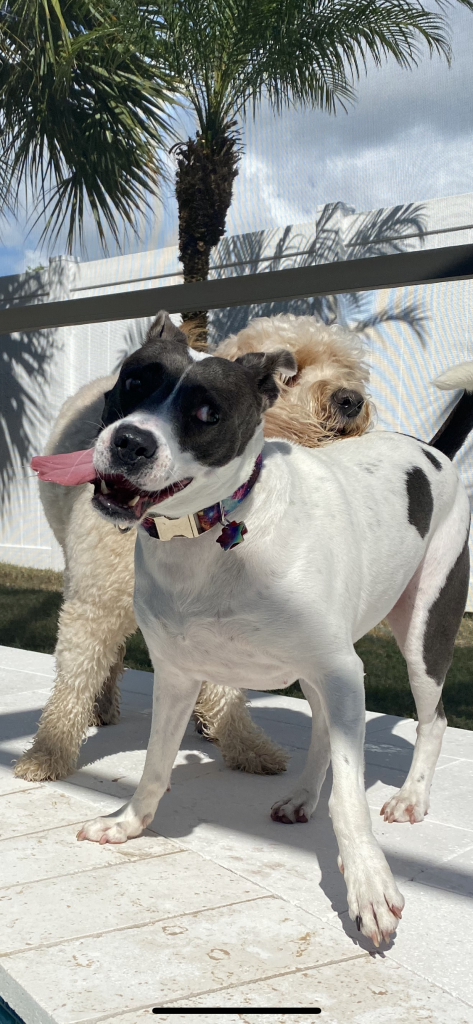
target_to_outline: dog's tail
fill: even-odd
[[[462,446],[473,427],[473,361],[466,361],[455,366],[439,376],[433,383],[442,390],[465,389],[463,394],[444,423],[430,442],[431,446],[441,451],[452,460]]]

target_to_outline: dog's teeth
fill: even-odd
[[[138,494],[128,502],[128,507],[133,507],[137,504],[140,499],[140,495]]]
[[[102,480],[101,483],[101,493],[105,495],[109,494],[110,492],[110,490],[106,485],[104,480]]]

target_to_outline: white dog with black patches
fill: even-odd
[[[470,509],[467,495],[449,458],[413,438],[377,431],[318,451],[263,437],[262,414],[277,398],[276,372],[295,373],[295,361],[288,351],[245,355],[232,363],[213,356],[195,362],[185,344],[152,340],[125,362],[116,385],[107,397],[103,430],[96,443],[94,461],[97,477],[93,501],[98,511],[123,528],[137,524],[135,612],[149,649],[155,672],[152,729],[143,776],[132,799],[116,813],[86,823],[77,838],[118,844],[138,834],[152,821],[162,794],[167,790],[174,761],[204,678],[253,689],[279,689],[299,678],[312,710],[312,736],[305,769],[294,790],[272,807],[272,819],[285,823],[306,822],[314,811],[330,759],[334,770],[330,810],[340,852],[339,863],[347,884],[349,913],[363,933],[377,944],[395,931],[405,903],[372,831],[363,778],[364,704],[363,666],[352,645],[383,618],[388,617],[407,664],[419,720],[414,759],[405,784],[382,809],[387,821],[421,821],[428,810],[430,786],[446,724],[441,701],[442,686],[467,596]]]

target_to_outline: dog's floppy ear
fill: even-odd
[[[170,341],[183,343],[187,346],[188,342],[186,336],[171,320],[169,314],[162,309],[157,315],[150,327],[144,340],[143,345],[153,342],[160,341]]]
[[[297,363],[293,354],[285,349],[278,349],[271,352],[261,353],[250,352],[237,358],[235,362],[243,367],[252,377],[255,382],[263,403],[263,411],[275,403],[279,395],[279,389],[275,379],[275,374],[279,373],[285,377],[293,377],[297,372]]]

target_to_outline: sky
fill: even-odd
[[[444,59],[425,57],[417,69],[407,73],[390,61],[379,70],[372,66],[357,88],[357,102],[348,112],[332,116],[320,111],[290,109],[277,116],[263,103],[253,121],[251,114],[243,127],[244,150],[226,225],[229,234],[315,220],[317,206],[339,200],[360,211],[473,191],[473,62],[471,58],[473,35],[473,14],[455,3],[448,9],[452,33],[453,62],[449,69]],[[16,221],[9,220],[0,225],[0,275],[13,274],[49,261],[47,257],[65,252],[64,238],[49,249],[39,246],[40,227],[28,233],[29,210]],[[143,226],[141,236],[110,247],[110,255],[152,249],[177,243],[177,211],[170,184],[164,189],[161,201],[154,200],[152,217]],[[96,259],[103,256],[90,218],[86,230],[86,250],[74,250],[81,259]],[[183,133],[193,125],[187,118]]]

